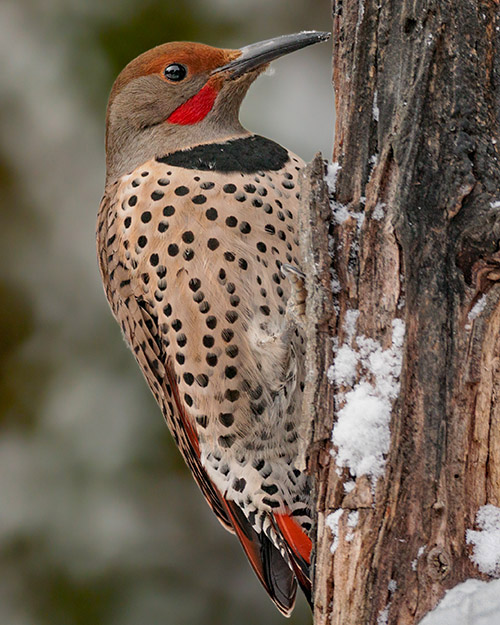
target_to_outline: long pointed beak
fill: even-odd
[[[330,33],[326,32],[312,31],[307,31],[299,33],[286,35],[256,43],[246,46],[240,49],[241,55],[228,63],[212,71],[212,75],[222,72],[228,72],[230,78],[234,79],[256,68],[266,64],[277,58],[313,44],[325,41],[330,37]]]

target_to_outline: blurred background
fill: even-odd
[[[96,214],[104,184],[104,124],[106,99],[115,76],[129,60],[150,47],[171,40],[195,40],[222,47],[237,47],[273,36],[306,29],[331,30],[330,0],[44,0],[2,0],[0,7],[0,214],[0,624],[5,625],[276,625],[285,623],[260,587],[236,540],[224,531],[210,511],[183,464],[159,412],[109,312],[96,268],[94,234]],[[330,157],[333,132],[330,43],[296,53],[274,63],[274,75],[261,77],[251,90],[243,106],[242,121],[249,129],[277,140],[309,161],[318,149]],[[302,599],[289,624],[309,624],[310,614]]]

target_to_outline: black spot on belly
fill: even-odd
[[[204,374],[198,374],[200,375],[196,376],[196,381],[198,385],[202,387],[206,387],[208,385],[209,381],[208,376]]]
[[[276,508],[280,506],[280,503],[277,501],[273,500],[269,498],[264,497],[262,500],[262,502],[272,508]]]
[[[263,484],[261,488],[263,488],[261,489],[267,493],[267,494],[272,495],[276,494],[278,492],[278,488],[275,484],[271,484],[269,485]]]
[[[251,136],[220,143],[202,144],[188,150],[178,151],[156,159],[159,162],[188,169],[194,169],[208,171],[254,173],[264,170],[279,170],[290,160],[286,149],[274,142],[258,135]]]
[[[215,186],[213,182],[206,181],[208,182],[203,182],[200,184],[200,188],[207,190],[211,189]]]
[[[209,352],[206,357],[206,361],[209,366],[214,367],[217,365],[218,359],[217,355],[213,353]]]
[[[206,196],[202,194],[201,194],[194,196],[191,201],[195,204],[199,204],[198,205],[205,203],[207,200]]]
[[[218,438],[218,442],[221,447],[226,448],[230,448],[233,444],[235,440],[235,436],[233,435],[228,435],[226,436],[221,436]]]
[[[227,389],[224,395],[225,399],[226,399],[232,403],[238,400],[240,396],[240,392],[236,389]]]
[[[220,413],[219,415],[219,419],[222,424],[226,427],[230,427],[234,422],[234,415],[231,413]]]
[[[201,415],[203,416],[198,416],[196,417],[196,421],[201,427],[206,428],[208,424],[208,417],[205,415]]]
[[[215,316],[208,316],[206,320],[206,324],[208,328],[213,329],[215,328],[217,324],[217,320]]]
[[[246,486],[246,480],[243,478],[236,478],[233,483],[233,489],[238,492],[243,492]]]

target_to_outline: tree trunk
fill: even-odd
[[[414,625],[435,605],[447,589],[470,577],[482,577],[471,559],[465,531],[474,527],[477,510],[487,503],[500,507],[500,153],[500,25],[498,0],[336,0],[333,7],[334,75],[337,115],[333,160],[338,163],[337,180],[330,169],[330,209],[322,159],[316,158],[304,174],[303,191],[306,202],[301,231],[308,290],[307,314],[308,354],[307,408],[314,407],[308,465],[317,482],[317,528],[314,619],[316,625]]]

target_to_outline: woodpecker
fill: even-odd
[[[109,98],[106,123],[106,185],[98,216],[97,241],[99,264],[105,292],[113,313],[159,405],[181,453],[211,508],[226,529],[236,534],[258,578],[280,611],[288,616],[293,609],[298,582],[311,602],[311,483],[297,461],[305,427],[301,409],[304,380],[305,338],[296,314],[303,304],[297,285],[301,279],[297,216],[299,208],[298,174],[304,164],[301,159],[277,143],[244,129],[239,121],[239,108],[250,85],[274,58],[327,39],[330,34],[312,31],[278,37],[234,50],[186,42],[166,43],[144,53],[128,64],[115,81]]]

